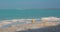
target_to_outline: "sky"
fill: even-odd
[[[30,8],[40,8],[38,9],[42,8],[44,9],[45,8],[60,8],[60,0],[0,0],[0,9],[12,9],[23,8],[27,8],[25,9]]]

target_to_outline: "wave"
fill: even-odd
[[[52,21],[60,21],[60,18],[56,17],[42,17],[41,20]]]
[[[25,23],[26,24],[31,23],[31,22],[33,19],[14,19],[10,20],[4,20],[1,22],[0,23],[0,27],[4,25],[11,24],[12,24],[15,23],[13,24],[19,23],[23,23],[21,24]],[[36,22],[45,21],[60,21],[60,18],[56,17],[43,17],[39,19],[34,19],[36,21]]]

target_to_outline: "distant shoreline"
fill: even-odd
[[[25,9],[19,8],[21,9],[15,9],[18,10],[25,10],[36,9],[48,10],[60,10],[60,8],[29,8]],[[3,8],[2,10],[4,10]],[[13,10],[13,9],[12,8],[12,10]]]

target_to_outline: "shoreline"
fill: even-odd
[[[1,25],[0,27],[1,29],[0,30],[1,31],[3,32],[8,31],[12,31],[10,32],[15,31],[22,31],[30,29],[34,29],[46,27],[59,25],[60,23],[60,18],[54,17],[45,17],[44,19],[44,17],[40,19],[17,19],[9,20],[5,20],[2,22],[0,24]],[[8,24],[15,24],[10,26],[9,26],[6,28],[1,28],[2,27],[1,26],[5,25],[7,25]]]
[[[40,23],[35,23],[25,24],[14,26],[9,27],[5,29],[3,28],[2,30],[5,31],[24,31],[30,29],[35,29],[40,28],[52,26],[56,26],[56,23],[58,26],[58,23],[54,22],[44,22],[46,23],[42,22]],[[50,25],[50,23],[51,23],[51,24]],[[34,27],[35,27],[36,28],[34,28]],[[0,31],[1,31],[1,30],[0,30]]]

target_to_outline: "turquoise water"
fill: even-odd
[[[22,10],[14,9],[0,9],[0,20],[11,19],[15,19],[28,18],[36,18],[47,17],[51,16],[60,17],[60,10],[53,10],[41,9],[26,9]]]
[[[56,17],[60,17],[60,10],[53,10],[41,9],[26,9],[22,10],[14,9],[0,9],[0,23],[1,21],[1,20],[14,19],[22,19],[20,18],[25,19],[29,19],[34,18],[38,19],[36,18],[47,17],[51,16]],[[3,26],[5,28],[13,24],[8,24]],[[21,23],[20,22],[20,24],[21,24]],[[14,25],[15,25],[15,24],[14,23]]]

